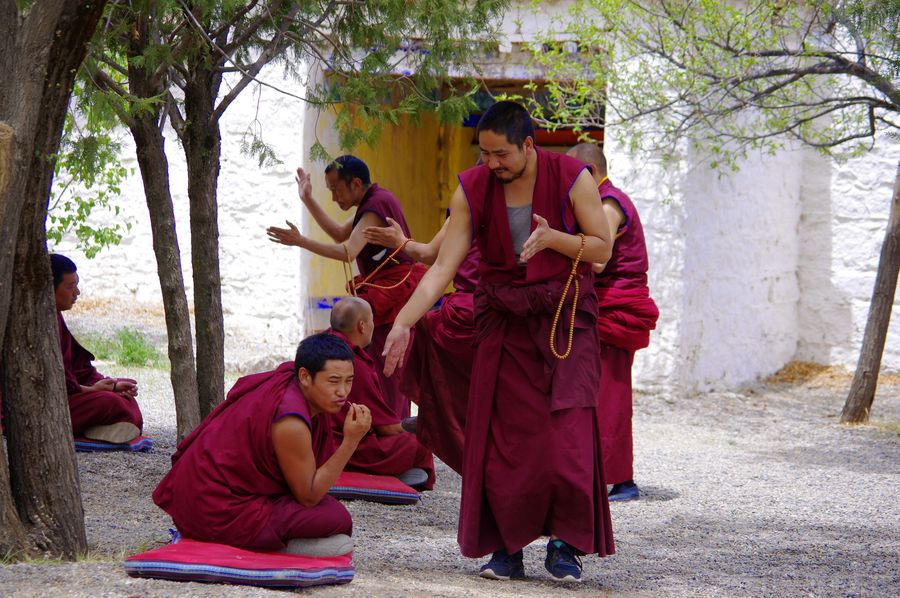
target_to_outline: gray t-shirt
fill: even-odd
[[[513,245],[515,255],[518,263],[524,242],[527,240],[531,233],[531,204],[517,207],[507,207],[508,218]]]

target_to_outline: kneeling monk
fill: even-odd
[[[344,425],[342,444],[335,450],[332,438],[329,414],[336,413],[347,403],[354,374],[353,353],[346,343],[329,334],[317,334],[300,342],[294,362],[287,362],[272,371],[239,378],[223,403],[180,443],[172,459],[172,468],[153,493],[153,501],[171,516],[182,536],[196,540],[221,543],[252,550],[271,551],[284,549],[291,540],[352,534],[352,519],[345,507],[327,494],[372,423],[370,411],[362,405],[352,405]]]
[[[67,257],[53,253],[50,257],[53,277],[60,341],[73,433],[75,437],[83,437],[113,443],[124,443],[132,440],[141,434],[143,422],[142,415],[136,399],[138,388],[135,380],[124,378],[109,378],[98,372],[92,364],[94,356],[77,342],[68,329],[62,314],[73,307],[80,293],[78,286],[79,280],[75,263]]]
[[[372,309],[365,300],[354,297],[346,297],[337,302],[331,313],[331,333],[347,342],[354,351],[354,384],[349,396],[350,403],[368,406],[372,414],[372,431],[364,436],[348,464],[347,468],[371,474],[396,476],[411,486],[432,490],[435,479],[433,457],[430,451],[418,441],[415,435],[405,431],[401,428],[399,415],[388,405],[384,397],[374,361],[365,349],[371,343],[374,327]],[[336,438],[341,438],[343,421],[350,409],[346,404],[333,419],[333,426]]]

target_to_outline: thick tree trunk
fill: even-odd
[[[207,66],[205,57],[201,56],[189,67],[190,74],[185,89],[185,125],[182,137],[187,162],[193,270],[195,320],[197,347],[197,375],[201,415],[205,418],[224,398],[224,332],[218,247],[217,183],[221,145],[221,140],[218,121],[214,113],[214,105],[222,77]]]
[[[179,246],[175,225],[174,209],[169,184],[167,159],[164,147],[164,139],[158,127],[158,119],[138,118],[132,121],[131,130],[136,146],[137,158],[142,177],[151,224],[154,250],[165,312],[168,340],[168,352],[171,368],[170,375],[175,401],[178,440],[184,439],[201,421],[198,397],[197,371],[195,365],[188,304],[185,291]]]
[[[16,1],[0,0],[0,81],[0,117],[13,133],[12,151],[4,169],[7,182],[0,185],[0,344],[3,366],[0,370],[8,426],[9,487],[5,486],[4,466],[0,466],[0,519],[10,516],[10,497],[29,540],[16,547],[18,532],[0,533],[4,552],[40,550],[45,553],[71,558],[87,549],[56,322],[44,228],[53,166],[51,158],[57,151],[74,79],[107,0],[48,0],[31,5],[24,20],[20,18]]]
[[[887,229],[880,256],[878,268],[859,360],[847,399],[840,418],[843,423],[863,423],[868,420],[871,407],[874,400],[884,347],[889,326],[900,267],[900,163],[898,163]]]

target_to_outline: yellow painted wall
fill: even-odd
[[[440,123],[431,115],[423,115],[418,125],[403,120],[399,125],[386,127],[374,148],[365,146],[357,148],[354,153],[368,164],[373,181],[393,192],[400,202],[414,239],[426,242],[439,230],[450,199],[457,186],[456,173],[474,165],[478,155],[477,146],[472,144],[474,129]],[[310,298],[344,295],[345,277],[340,263],[313,255],[310,262],[310,277],[308,291]],[[332,201],[324,183],[324,163],[308,164],[313,172],[314,195],[333,217],[342,222],[354,215],[352,211],[342,213]],[[335,156],[340,154],[336,136],[332,130],[333,114],[321,114],[318,120],[316,135],[328,152]],[[330,241],[311,219],[307,231],[314,238]],[[308,139],[303,141],[308,147],[314,141]]]

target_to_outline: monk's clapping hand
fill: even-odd
[[[389,377],[397,368],[402,366],[402,361],[410,340],[410,327],[395,323],[388,335],[385,341],[384,348],[382,355],[385,359],[384,374]]]
[[[272,242],[290,246],[300,246],[304,237],[293,223],[286,221],[288,228],[269,227],[267,230],[267,235]]]
[[[311,176],[302,168],[297,168],[295,179],[298,186],[298,193],[302,201],[306,202],[312,199],[312,191]]]
[[[343,431],[344,437],[354,442],[359,442],[371,427],[372,419],[371,412],[367,406],[359,404],[351,404],[344,422]]]
[[[520,257],[521,261],[527,261],[536,254],[549,246],[552,234],[552,230],[544,218],[534,213],[533,218],[537,225],[523,245]]]
[[[385,247],[394,248],[400,247],[407,239],[399,223],[387,216],[386,220],[389,226],[385,227],[366,227],[363,231],[363,236],[368,242]]]

